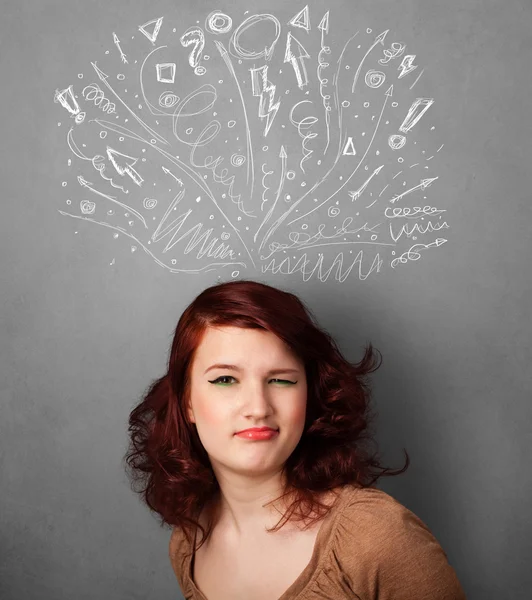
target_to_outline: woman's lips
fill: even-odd
[[[268,440],[274,438],[279,434],[278,430],[266,429],[247,429],[249,430],[244,430],[234,435],[244,439],[255,440]]]

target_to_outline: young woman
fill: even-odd
[[[465,596],[443,549],[419,517],[374,485],[380,476],[404,473],[410,461],[407,453],[404,469],[392,471],[381,466],[369,428],[373,418],[367,376],[379,366],[370,344],[359,364],[351,364],[342,356],[333,339],[317,325],[309,309],[295,295],[258,282],[241,280],[212,286],[201,293],[185,310],[177,325],[166,375],[154,382],[143,401],[129,415],[130,445],[126,458],[131,480],[142,484],[139,490],[149,507],[159,515],[162,523],[173,527],[169,545],[170,561],[185,598],[195,600],[463,600]]]

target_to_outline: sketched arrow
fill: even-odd
[[[349,195],[353,201],[355,201],[360,197],[367,187],[371,181],[381,170],[384,166],[385,165],[381,165],[381,166],[377,168],[361,187],[357,190],[353,192],[349,192]]]
[[[406,191],[399,195],[394,196],[390,201],[390,202],[394,203],[398,200],[411,193],[418,190],[424,190],[432,184],[435,180],[440,177],[430,178],[421,180],[420,184]]]
[[[120,41],[118,37],[114,31],[113,33],[113,39],[116,46],[120,53],[121,58],[123,63],[128,64],[128,62],[125,54],[122,50],[120,45]]]
[[[163,166],[162,165],[162,170],[167,174],[168,174],[174,178],[178,183],[181,186],[183,186],[183,181],[172,173],[171,171]]]
[[[282,144],[279,155],[281,159],[281,173],[279,185],[277,190],[276,195],[274,202],[272,206],[266,215],[257,231],[254,236],[254,242],[256,242],[258,234],[263,226],[270,218],[280,197],[285,182],[286,176],[287,154],[285,149]],[[265,238],[264,236],[259,248],[259,252],[260,252],[265,242]]]
[[[107,199],[117,204],[126,210],[130,212],[136,216],[143,224],[147,228],[148,228],[144,218],[139,212],[127,205],[119,201],[114,197],[101,192],[92,187],[92,184],[86,180],[81,176],[77,176],[78,183],[83,187],[87,188],[91,192],[97,195]]]
[[[391,85],[385,93],[385,99],[371,139],[364,154],[351,174],[343,184],[332,194],[322,202],[307,213],[290,221],[289,225],[307,216],[318,209],[332,198],[345,187],[358,170],[365,159],[371,147],[381,122],[388,100],[393,96],[393,85]]]
[[[126,174],[130,176],[134,183],[140,186],[144,180],[137,171],[134,170],[133,166],[137,163],[138,159],[124,154],[117,151],[108,146],[107,147],[107,155],[110,161],[113,165],[118,173],[122,176]],[[117,156],[124,160],[125,164],[118,161]]]
[[[318,28],[321,32],[321,45],[323,48],[324,44],[324,38],[325,34],[328,34],[329,30],[329,11],[327,11],[324,15],[318,26]]]
[[[288,31],[287,38],[287,42],[284,63],[289,62],[292,64],[297,80],[299,88],[301,89],[308,84],[308,78],[304,60],[306,58],[310,58],[310,56],[298,40]],[[295,53],[292,49],[292,40],[297,47]]]
[[[375,47],[376,45],[384,43],[384,40],[389,30],[386,30],[377,37],[372,45],[366,53],[362,59],[359,65],[355,74],[352,86],[352,93],[354,93],[355,87],[363,64],[365,60],[371,52]]]
[[[161,136],[155,131],[152,129],[130,109],[110,85],[107,80],[108,76],[100,70],[96,63],[91,62],[91,63],[97,74],[102,83],[108,88],[135,119],[152,137],[154,137],[164,144],[169,145],[165,138]]]

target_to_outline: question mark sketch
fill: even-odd
[[[199,64],[205,43],[205,39],[203,29],[196,27],[191,27],[181,36],[180,41],[183,46],[187,47],[194,44],[194,47],[189,57],[189,63],[194,69],[195,74],[200,76],[206,74],[206,69]]]

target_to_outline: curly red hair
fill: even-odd
[[[372,345],[368,344],[360,363],[351,363],[346,360],[329,334],[318,326],[310,309],[294,294],[251,280],[236,280],[211,286],[198,295],[182,314],[176,328],[166,374],[153,382],[144,398],[129,414],[130,443],[125,458],[126,468],[134,489],[160,518],[160,523],[182,528],[189,541],[199,527],[204,535],[200,547],[212,532],[212,520],[206,531],[195,517],[199,507],[208,507],[219,490],[208,456],[200,440],[195,425],[187,419],[189,373],[195,352],[208,326],[227,326],[262,329],[273,333],[286,343],[304,362],[308,389],[305,427],[299,443],[282,468],[286,483],[285,493],[273,502],[290,493],[294,499],[275,527],[269,531],[278,531],[298,511],[295,522],[306,518],[300,507],[307,507],[306,515],[319,512],[310,524],[322,519],[331,508],[318,500],[323,493],[348,484],[370,487],[382,476],[398,475],[407,470],[410,460],[407,451],[405,467],[394,471],[382,466],[370,427],[376,414],[370,406],[370,388],[367,376],[380,366],[383,357],[376,358]]]

